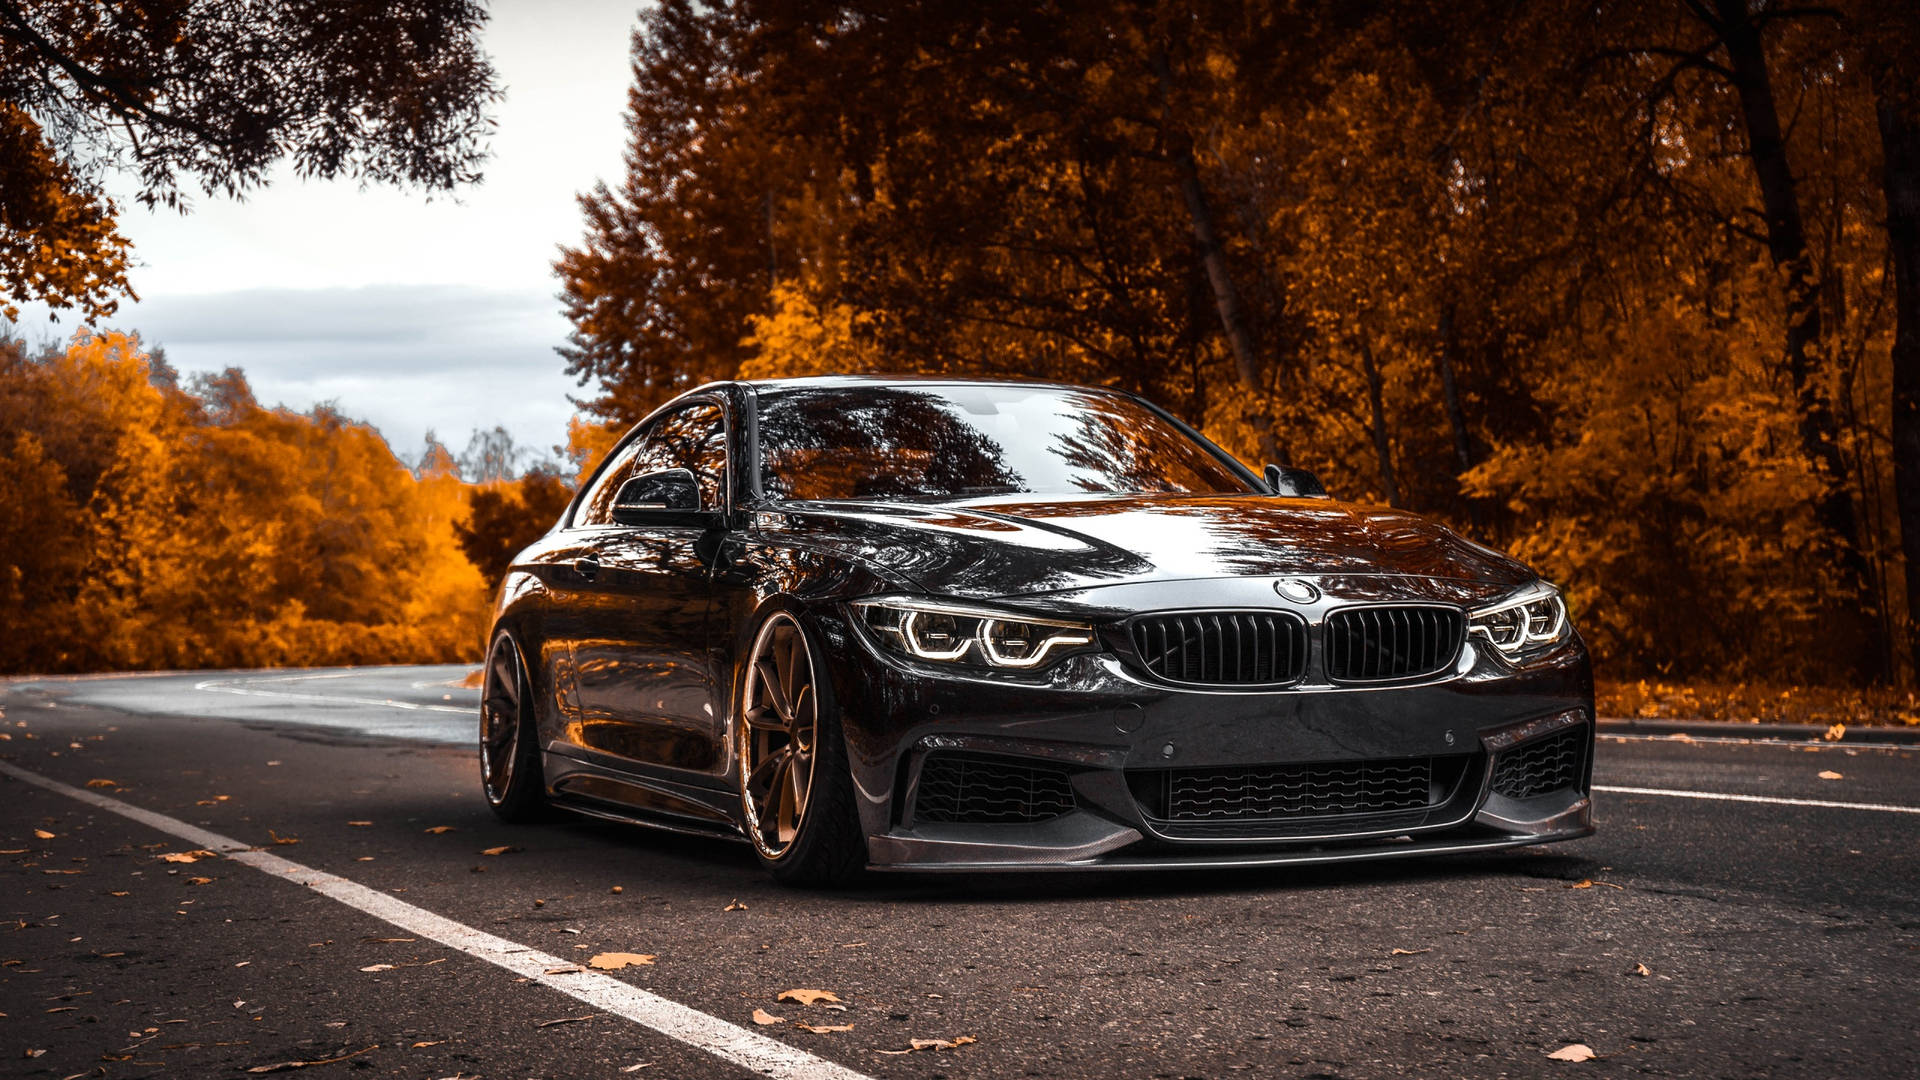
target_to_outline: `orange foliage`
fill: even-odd
[[[29,358],[16,343],[0,343],[0,429],[13,434],[0,455],[0,598],[8,612],[9,632],[0,648],[0,671],[48,671],[452,660],[475,657],[483,637],[487,584],[456,546],[452,526],[467,514],[464,485],[445,473],[416,480],[373,429],[323,407],[306,414],[260,407],[237,370],[180,389],[126,334],[81,332],[64,349]]]

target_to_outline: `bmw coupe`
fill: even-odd
[[[1334,501],[1308,472],[1270,465],[1258,475],[1168,412],[1123,392],[1033,382],[834,377],[705,385],[663,406],[619,441],[550,532],[517,556],[500,586],[484,670],[479,747],[486,800],[506,820],[540,819],[555,809],[749,842],[776,880],[815,886],[869,870],[919,871],[1243,867],[1478,851],[1576,838],[1591,833],[1592,682],[1589,656],[1556,588],[1516,561],[1410,514]]]

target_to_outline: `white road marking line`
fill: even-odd
[[[1920,744],[1873,741],[1867,742],[1852,741],[1830,742],[1812,738],[1739,737],[1734,736],[1659,734],[1622,734],[1600,730],[1598,738],[1621,741],[1638,741],[1680,744],[1705,744],[1791,747],[1804,750],[1920,750]]]
[[[393,699],[381,699],[314,694],[236,686],[220,680],[207,680],[195,684],[193,688],[198,691],[228,693],[237,695],[389,707],[412,711],[432,711],[478,717],[478,708],[471,706],[455,706],[406,702]]]
[[[1689,798],[1705,800],[1828,808],[1852,809],[1869,811],[1920,814],[1920,807],[1886,804],[1792,798],[1635,787],[1595,785],[1592,790],[1609,793]]]
[[[576,959],[551,955],[465,925],[347,879],[299,864],[177,819],[59,782],[0,760],[0,773],[119,815],[261,871],[305,887],[422,938],[426,938],[562,992],[601,1011],[616,1015],[765,1076],[795,1080],[870,1080],[863,1074],[603,974],[589,971],[549,976],[548,969],[576,967]]]

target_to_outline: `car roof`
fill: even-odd
[[[756,390],[785,390],[789,389],[879,387],[898,385],[941,386],[989,386],[1000,385],[1119,394],[1126,392],[1115,388],[1092,386],[1016,376],[961,376],[914,374],[865,374],[855,375],[838,374],[772,379],[751,379],[733,380],[708,385],[737,385]]]

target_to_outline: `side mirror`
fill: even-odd
[[[636,476],[623,483],[616,496],[612,515],[615,522],[624,525],[691,525],[710,526],[720,515],[702,510],[698,482],[690,469],[676,468]]]
[[[1331,498],[1318,477],[1312,471],[1273,464],[1267,464],[1264,471],[1265,481],[1272,494],[1284,497],[1309,498]]]

